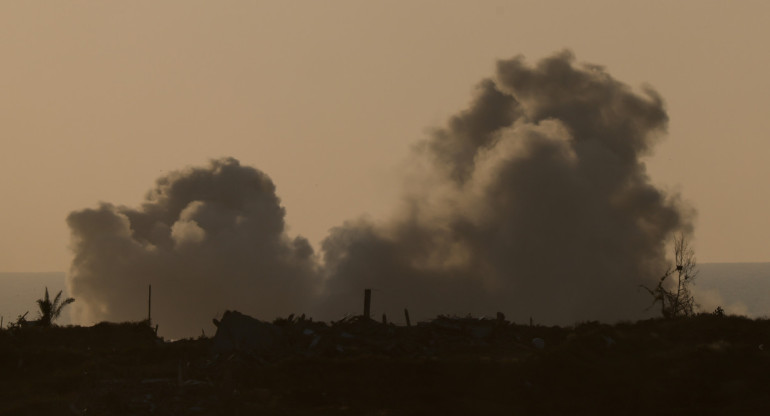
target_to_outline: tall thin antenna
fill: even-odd
[[[371,293],[371,289],[365,289],[364,308],[364,319],[370,319],[370,315]]]
[[[151,321],[151,307],[152,289],[151,284],[149,285],[148,300],[148,322],[151,326],[152,319]]]

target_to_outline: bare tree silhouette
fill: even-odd
[[[640,285],[653,296],[653,305],[660,302],[662,315],[666,318],[685,317],[694,315],[697,304],[690,289],[690,285],[694,280],[698,273],[695,255],[684,234],[680,233],[674,237],[675,264],[666,271],[659,281],[656,287],[652,288]],[[676,277],[675,285],[667,284],[667,279],[672,276]]]

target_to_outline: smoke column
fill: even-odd
[[[285,234],[284,213],[272,182],[264,173],[241,165],[234,159],[213,160],[208,167],[183,170],[160,178],[139,210],[102,203],[97,209],[88,209],[70,214],[67,220],[71,229],[74,258],[68,280],[70,293],[78,299],[74,314],[75,321],[84,322],[106,320],[117,321],[146,319],[148,284],[153,288],[153,321],[159,322],[161,334],[173,337],[199,335],[202,329],[212,329],[211,318],[227,309],[236,309],[267,319],[302,311],[317,295],[316,263],[311,246],[303,237],[291,239]]]
[[[423,319],[441,313],[493,314],[498,310],[521,322],[532,316],[540,323],[569,324],[582,320],[612,320],[638,318],[651,300],[638,290],[638,284],[653,284],[666,268],[666,243],[674,231],[691,231],[688,211],[680,207],[677,196],[668,196],[651,184],[640,158],[648,154],[656,138],[666,131],[667,117],[661,97],[648,87],[639,95],[597,66],[576,64],[567,50],[529,67],[521,57],[498,62],[496,77],[481,81],[475,101],[423,144],[416,160],[428,163],[415,171],[402,214],[384,227],[358,220],[335,228],[323,244],[328,305],[336,313],[352,309],[363,287],[380,288],[379,297],[391,314],[405,307]]]
[[[405,306],[416,320],[443,314],[492,314],[500,310],[521,323],[531,316],[541,324],[571,324],[579,320],[638,319],[651,300],[637,285],[655,283],[667,266],[666,243],[675,231],[691,232],[691,210],[651,184],[642,161],[665,130],[668,119],[660,96],[648,87],[639,94],[594,65],[579,65],[566,50],[530,66],[520,57],[498,62],[495,76],[482,81],[469,108],[457,114],[416,148],[402,207],[385,223],[354,219],[332,229],[322,244],[320,260],[305,239],[286,236],[283,209],[268,176],[233,159],[214,160],[207,168],[186,169],[161,178],[138,210],[106,204],[69,215],[75,256],[68,279],[71,293],[76,299],[75,320],[134,320],[144,318],[147,284],[153,284],[153,315],[170,336],[197,335],[217,312],[234,308],[264,319],[306,311],[323,320],[360,313],[363,289],[374,288],[373,312],[399,316]]]

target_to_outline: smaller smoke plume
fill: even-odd
[[[74,258],[68,279],[70,293],[79,300],[74,307],[75,320],[81,322],[100,320],[122,321],[146,318],[148,284],[153,288],[153,321],[158,323],[163,334],[173,337],[199,335],[202,328],[210,328],[212,318],[226,309],[235,309],[266,319],[301,311],[309,306],[318,292],[314,254],[309,242],[301,237],[290,239],[285,232],[284,211],[271,180],[263,173],[253,168],[240,166],[236,159],[213,160],[207,168],[195,168],[172,173],[160,179],[139,209],[119,207],[104,203],[95,209],[88,209],[70,214],[67,221],[71,229]]]

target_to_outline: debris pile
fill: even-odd
[[[314,356],[328,357],[367,354],[390,356],[433,356],[457,353],[506,351],[508,353],[517,351],[528,352],[544,348],[538,343],[532,344],[532,338],[523,327],[511,324],[501,315],[494,319],[486,318],[440,316],[428,322],[421,322],[414,326],[399,326],[380,322],[360,316],[349,317],[331,323],[317,322],[304,316],[280,318],[272,323],[261,321],[236,311],[226,311],[221,320],[215,320],[217,331],[213,339],[213,351],[217,354],[230,354],[235,353],[257,355],[263,358],[288,355],[309,357]]]

